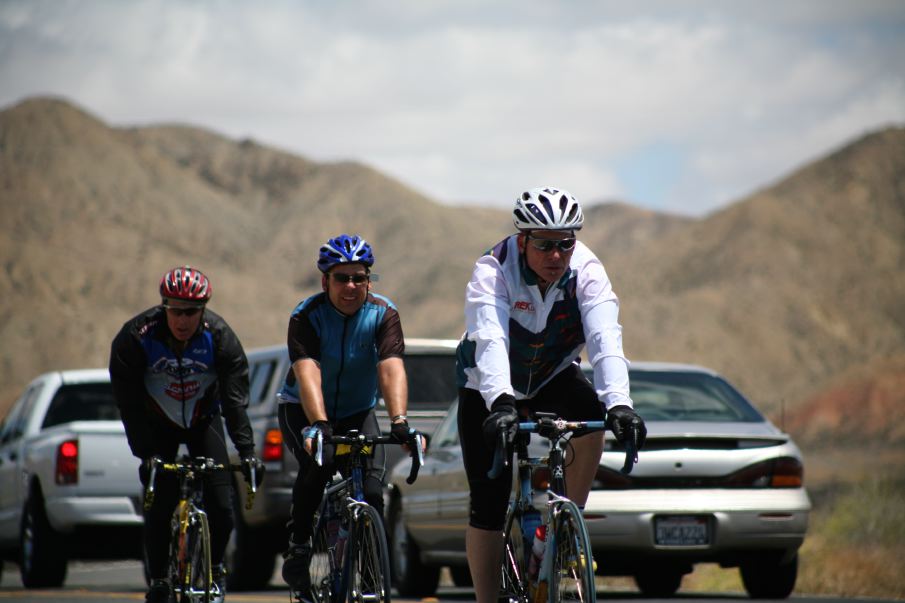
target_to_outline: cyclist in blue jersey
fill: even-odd
[[[458,426],[470,491],[470,515],[466,535],[466,551],[478,603],[497,602],[503,542],[501,535],[512,484],[511,464],[497,479],[487,478],[500,430],[514,438],[520,412],[547,411],[572,420],[605,420],[621,441],[629,428],[637,429],[640,449],[647,431],[633,408],[618,316],[618,301],[602,264],[590,249],[575,239],[585,220],[579,202],[567,191],[549,187],[527,190],[516,200],[512,218],[518,232],[501,241],[477,261],[466,290],[465,316],[467,330],[456,352],[459,390]],[[603,432],[572,436],[566,458],[566,484],[568,497],[583,508],[603,450]],[[579,356],[585,345],[594,376],[593,386],[579,369]]]
[[[185,444],[191,456],[209,457],[220,463],[229,463],[223,423],[242,460],[246,480],[251,479],[251,466],[256,467],[258,479],[263,476],[263,464],[255,458],[253,435],[246,412],[249,388],[247,359],[237,336],[223,319],[206,307],[212,291],[209,279],[200,271],[185,265],[168,271],[160,281],[161,305],[150,308],[126,322],[112,343],[109,367],[113,389],[132,453],[142,461],[139,472],[142,483],[147,486],[150,464],[159,460],[170,462],[175,460],[180,444]],[[176,478],[172,475],[158,475],[155,502],[145,516],[145,545],[150,585],[146,600],[150,602],[167,602],[170,590],[166,578],[171,516],[179,495]],[[205,479],[205,505],[211,527],[211,557],[216,588],[214,601],[222,601],[225,594],[225,576],[222,560],[233,524],[231,479],[226,471]]]
[[[327,241],[320,249],[317,265],[322,274],[322,292],[305,299],[291,313],[288,330],[288,348],[292,367],[280,393],[279,420],[284,440],[299,462],[299,470],[293,490],[288,548],[285,554],[282,574],[285,581],[304,596],[310,589],[309,564],[313,518],[327,482],[334,475],[333,447],[324,442],[322,467],[312,460],[312,440],[319,434],[325,438],[353,429],[370,434],[379,434],[380,430],[374,410],[379,386],[391,419],[391,435],[402,445],[409,447],[418,433],[407,424],[407,380],[403,362],[404,339],[398,310],[389,299],[371,292],[371,268],[375,262],[371,246],[359,236],[342,234]],[[383,464],[372,458],[366,473],[364,484],[366,501],[383,514],[382,482]]]

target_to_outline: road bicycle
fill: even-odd
[[[579,506],[565,496],[564,455],[570,433],[605,430],[605,421],[568,421],[549,413],[534,413],[534,421],[520,422],[514,444],[517,458],[516,498],[510,503],[504,525],[504,551],[499,601],[507,603],[558,603],[564,601],[596,602],[595,570],[588,532]],[[547,499],[542,512],[535,507],[532,478],[538,470],[548,471]],[[495,478],[509,462],[509,445],[505,433],[501,433],[489,477]],[[529,457],[528,452],[529,433],[536,433],[550,442],[548,457]],[[627,439],[625,464],[621,471],[628,474],[637,460],[637,434],[632,431]]]
[[[317,603],[389,603],[391,584],[389,553],[385,529],[379,512],[365,501],[363,485],[366,457],[371,455],[375,445],[399,444],[389,435],[371,435],[352,430],[343,435],[332,436],[325,440],[336,445],[335,457],[347,456],[347,477],[332,481],[327,485],[314,521],[311,561],[309,567],[311,582],[311,598]],[[413,444],[412,466],[407,482],[413,483],[423,462],[423,436],[416,434]],[[318,433],[314,445],[315,462],[322,465],[322,435]],[[300,602],[309,600],[304,593],[290,589],[291,601]]]
[[[204,509],[203,494],[204,477],[220,471],[243,471],[243,464],[217,464],[210,458],[200,457],[193,459],[184,456],[172,463],[158,462],[152,464],[146,489],[144,507],[147,512],[154,502],[156,476],[158,471],[176,473],[179,485],[179,499],[171,520],[170,550],[168,559],[167,574],[171,591],[171,600],[181,603],[208,603],[221,595],[219,587],[213,580],[210,532],[207,514]],[[247,484],[246,510],[252,508],[257,483],[256,467],[252,462],[250,466],[250,480]]]

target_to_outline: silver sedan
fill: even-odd
[[[810,502],[803,484],[802,456],[796,445],[720,375],[701,367],[660,363],[633,363],[630,372],[632,401],[648,427],[648,439],[630,476],[620,473],[625,453],[609,436],[585,511],[598,574],[633,576],[642,594],[667,597],[678,591],[682,578],[698,562],[714,562],[726,567],[739,567],[746,590],[755,598],[785,598],[793,591],[797,573],[797,552],[806,534]],[[469,581],[464,549],[464,536],[468,515],[468,488],[458,439],[455,404],[432,436],[430,451],[415,485],[405,484],[409,463],[400,463],[390,475],[389,527],[396,585],[403,596],[425,596],[435,592],[441,566],[449,566],[455,583],[466,586]]]

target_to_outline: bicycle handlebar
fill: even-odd
[[[531,433],[544,432],[543,435],[549,439],[556,439],[565,434],[579,430],[592,431],[606,430],[606,421],[569,421],[559,418],[544,418],[538,421],[518,422],[518,431]],[[501,431],[494,452],[493,464],[487,473],[488,479],[494,479],[499,476],[503,469],[509,465],[509,459],[510,455],[506,453],[510,443],[506,431]],[[631,472],[634,464],[638,462],[638,432],[636,426],[630,426],[630,436],[626,441],[626,450],[625,461],[621,471],[624,475]]]
[[[163,462],[158,459],[152,463],[145,491],[144,509],[148,511],[153,504],[155,496],[155,484],[158,470],[185,475],[192,473],[206,474],[225,470],[243,472],[244,464],[229,464],[215,463],[212,458],[199,457],[195,459],[184,458],[172,463]],[[256,465],[250,463],[250,481],[246,483],[247,500],[245,507],[249,511],[253,505],[257,487]]]
[[[378,436],[360,433],[353,430],[344,435],[332,435],[327,441],[333,444],[348,444],[362,448],[371,445],[398,444],[397,440],[390,435],[383,434]],[[424,463],[423,451],[424,447],[424,436],[417,432],[414,439],[415,450],[411,453],[412,463],[409,475],[405,480],[410,485],[416,481],[420,468]],[[319,430],[312,445],[313,457],[318,466],[323,466],[323,436]]]

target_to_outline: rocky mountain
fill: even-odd
[[[237,141],[190,126],[114,128],[64,99],[34,98],[0,111],[0,291],[0,414],[25,383],[45,369],[106,365],[109,342],[124,320],[156,302],[159,276],[172,265],[190,263],[204,269],[214,283],[213,309],[227,317],[247,347],[283,342],[288,313],[297,301],[320,288],[315,253],[325,238],[344,232],[360,232],[374,245],[379,279],[374,288],[398,303],[408,336],[458,337],[461,333],[463,289],[475,257],[512,230],[507,211],[441,205],[365,165],[350,162],[318,163],[248,140]],[[904,352],[905,343],[905,128],[889,128],[863,137],[714,214],[698,219],[662,214],[618,203],[589,206],[582,238],[602,257],[622,302],[625,347],[630,358],[704,363],[724,373],[769,412],[802,405],[844,375]]]

